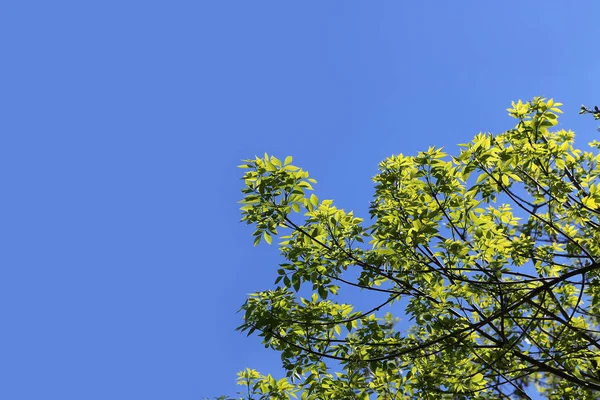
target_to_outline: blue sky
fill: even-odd
[[[576,116],[580,104],[600,104],[599,3],[567,1],[496,2],[386,1],[277,2],[273,1],[70,1],[11,1],[0,6],[1,94],[1,157],[3,197],[0,293],[2,325],[0,399],[191,399],[235,393],[235,372],[247,366],[279,375],[278,355],[263,348],[256,337],[247,338],[233,330],[242,322],[237,311],[248,293],[269,288],[276,276],[277,254],[275,247],[252,247],[251,228],[239,223],[240,159],[267,152],[282,158],[289,155],[319,181],[316,194],[365,217],[378,161],[394,153],[410,154],[434,144],[452,151],[481,131],[501,132],[514,124],[504,111],[514,99],[545,95],[565,103],[562,125],[578,131],[581,144],[598,136],[593,119]]]

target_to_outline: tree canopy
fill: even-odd
[[[251,294],[243,306],[244,320],[239,330],[260,336],[266,347],[279,351],[287,376],[279,380],[248,368],[237,376],[245,399],[300,399],[529,398],[535,392],[549,398],[597,399],[600,392],[600,142],[594,140],[585,151],[575,147],[573,131],[556,128],[561,103],[538,97],[528,102],[513,102],[508,114],[516,119],[516,127],[500,134],[479,133],[452,157],[436,146],[412,156],[397,154],[380,162],[367,221],[336,206],[332,200],[321,200],[313,192],[314,180],[288,157],[283,160],[267,155],[244,161],[242,220],[254,226],[254,242],[278,243],[282,258],[273,289]],[[350,304],[358,290],[361,294],[360,304]]]

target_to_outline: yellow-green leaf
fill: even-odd
[[[471,379],[471,380],[473,383],[477,383],[481,382],[484,378],[483,374],[479,373],[476,373]]]
[[[263,234],[265,241],[269,244],[273,243],[272,242],[272,238],[270,234],[265,231]]]

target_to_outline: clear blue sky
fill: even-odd
[[[413,153],[430,145],[445,145],[451,151],[480,131],[500,132],[514,124],[504,112],[511,100],[545,94],[565,103],[563,126],[575,129],[586,140],[596,136],[594,120],[577,116],[579,104],[600,104],[600,57],[598,53],[600,3],[567,1],[496,2],[470,1],[351,1],[210,1],[6,1],[0,7],[0,110],[2,192],[0,282],[0,399],[73,399],[191,399],[235,393],[235,372],[247,366],[279,374],[278,355],[262,348],[258,339],[233,332],[242,320],[236,312],[248,293],[269,288],[276,276],[277,252],[273,247],[252,248],[251,228],[239,223],[240,159],[268,152],[281,157],[291,155],[318,180],[317,194],[365,216],[378,161],[394,153]]]

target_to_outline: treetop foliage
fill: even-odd
[[[507,113],[517,120],[515,127],[501,134],[479,133],[453,157],[435,146],[414,156],[399,154],[380,162],[368,222],[336,206],[331,200],[320,200],[313,192],[314,180],[288,157],[282,161],[271,155],[244,160],[242,220],[254,226],[254,242],[278,243],[282,258],[273,289],[252,294],[243,306],[244,321],[239,330],[260,336],[265,346],[280,352],[287,376],[279,380],[250,369],[240,372],[238,381],[244,388],[244,399],[351,399],[528,398],[534,391],[549,398],[600,399],[600,220],[600,141],[591,142],[587,151],[575,147],[573,131],[556,129],[561,103],[538,97],[528,102],[513,102]],[[360,289],[374,306],[363,309],[340,300],[348,288]],[[409,321],[398,323],[399,308]],[[584,109],[600,118],[599,110]]]

